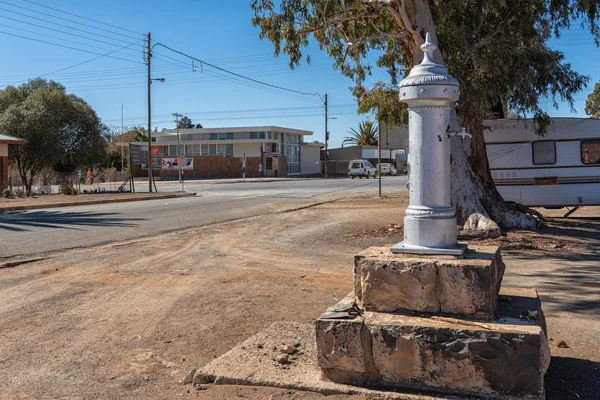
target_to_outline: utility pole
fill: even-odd
[[[122,111],[121,130],[121,140],[124,140],[124,126],[123,122],[124,112],[124,107],[122,102]],[[124,148],[125,147],[121,146],[121,172],[124,172]]]
[[[378,120],[378,140],[377,138],[378,144],[378,163],[377,167],[378,171],[378,187],[379,197],[382,197],[381,182],[381,121],[379,117]]]
[[[152,56],[151,41],[151,35],[150,31],[147,35],[147,76],[148,80],[147,85],[147,95],[148,99],[147,103],[148,107],[148,174],[149,192],[152,193],[152,183],[153,179],[152,175],[152,136],[151,113],[151,86],[152,82],[151,77],[151,60]]]
[[[326,92],[325,97],[324,103],[325,109],[325,164],[324,168],[325,178],[326,180],[328,177],[328,140],[329,136],[328,127],[328,95]]]
[[[179,130],[179,118],[184,116],[178,113],[174,113],[172,114],[175,118],[177,135],[177,155],[179,159],[180,153],[180,149]],[[178,165],[179,173],[179,182],[182,182],[182,171],[181,166]]]

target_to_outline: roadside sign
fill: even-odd
[[[179,168],[182,168],[186,166],[187,162],[187,157],[183,156],[179,156],[177,159],[177,163]]]
[[[151,148],[152,156],[154,157],[158,156],[159,150],[158,146],[151,146]]]
[[[131,163],[136,165],[143,164],[148,164],[148,145],[143,143],[130,143],[129,146],[130,149]]]

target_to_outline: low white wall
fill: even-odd
[[[305,146],[301,146],[301,155],[300,159],[301,163],[301,174],[321,174],[320,148],[316,146]]]

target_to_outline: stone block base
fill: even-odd
[[[354,283],[356,297],[359,303],[366,311],[383,312],[399,312],[412,311],[470,317],[480,319],[493,319],[498,295],[505,268],[498,246],[472,247],[463,256],[423,256],[411,254],[392,254],[389,247],[372,247],[355,256]]]
[[[436,316],[427,317],[371,312],[340,319],[319,318],[316,322],[316,338],[318,361],[325,377],[334,382],[370,387],[396,387],[498,398],[511,398],[518,397],[538,399],[544,399],[544,375],[550,362],[550,352],[545,333],[545,324],[537,292],[532,289],[503,289],[499,297],[498,319],[493,321],[478,321]],[[342,303],[354,298],[349,296]]]

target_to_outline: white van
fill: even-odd
[[[362,179],[362,177],[368,178],[371,177],[375,177],[377,170],[369,161],[365,160],[351,160],[348,166],[348,174],[353,180],[357,176]]]
[[[381,172],[382,176],[385,175],[393,175],[393,176],[397,175],[397,170],[393,164],[389,163],[382,163],[381,166]],[[379,170],[379,166],[377,163],[377,170]]]

